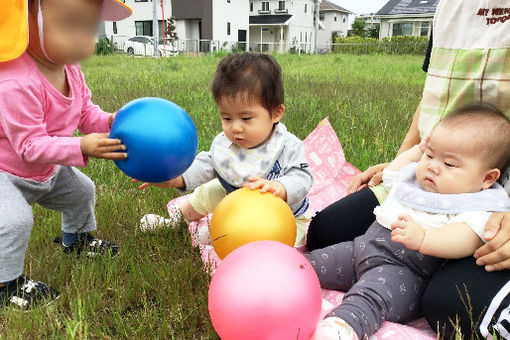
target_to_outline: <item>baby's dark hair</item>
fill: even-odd
[[[261,104],[264,108],[270,112],[277,107],[284,103],[284,91],[281,67],[271,55],[259,53],[242,53],[240,54],[231,54],[220,61],[212,81],[211,88],[215,101],[218,102],[223,98],[228,98],[232,99],[239,96],[244,100],[249,101],[255,100]]]
[[[465,141],[480,147],[483,156],[489,168],[497,168],[504,171],[510,161],[510,121],[501,110],[490,104],[482,102],[477,102],[462,107],[451,112],[440,121],[441,125],[447,127],[473,128],[477,131],[472,139]]]

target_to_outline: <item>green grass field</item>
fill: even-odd
[[[207,305],[208,275],[203,269],[198,251],[192,248],[189,234],[183,229],[167,230],[152,234],[141,234],[135,227],[141,216],[147,213],[166,215],[166,203],[177,195],[176,191],[153,188],[140,191],[110,161],[92,160],[83,171],[96,182],[96,213],[99,236],[119,242],[122,254],[114,259],[78,259],[64,255],[52,239],[60,234],[60,217],[58,213],[34,206],[35,222],[25,261],[25,275],[49,283],[62,293],[58,303],[26,313],[13,310],[0,309],[0,337],[13,339],[218,339],[208,318]],[[339,54],[322,56],[281,55],[276,57],[284,70],[286,115],[283,120],[289,130],[303,139],[323,117],[328,117],[342,143],[348,161],[362,170],[373,164],[392,159],[404,137],[421,96],[425,75],[421,70],[422,58],[411,56],[360,56]],[[211,140],[221,129],[216,107],[209,90],[210,80],[220,59],[212,55],[199,58],[154,59],[134,58],[119,55],[93,58],[81,65],[96,103],[107,111],[114,112],[129,100],[145,96],[163,97],[175,102],[184,108],[194,120],[199,134],[199,150],[207,149]]]

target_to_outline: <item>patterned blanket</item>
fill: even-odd
[[[346,195],[346,188],[351,178],[360,172],[357,168],[346,162],[342,147],[327,118],[322,120],[310,135],[304,140],[306,156],[314,177],[314,183],[309,194],[311,211],[318,211]],[[372,336],[369,340],[382,340],[386,339],[397,340],[433,340],[437,337],[425,320],[422,318],[405,325],[388,322],[384,322],[376,334]],[[344,293],[325,289],[324,288],[321,317],[323,317],[330,311],[341,303]],[[207,245],[199,245],[202,259],[211,274],[220,262],[212,247]],[[189,223],[189,229],[192,234],[196,233],[198,229],[209,224],[211,215],[209,215],[198,221]],[[167,206],[169,212],[172,216],[183,196],[169,202]]]

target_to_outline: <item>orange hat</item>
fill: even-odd
[[[25,50],[28,44],[28,11],[27,0],[2,0],[3,4],[0,7],[0,30],[0,62],[12,60],[20,56]],[[132,9],[119,0],[104,0],[101,19],[109,21],[119,21],[129,17],[132,13]]]

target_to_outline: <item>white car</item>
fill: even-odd
[[[133,36],[125,41],[124,46],[124,51],[131,55],[154,56],[154,41],[152,37],[146,36]],[[167,45],[159,44],[158,49],[160,56],[164,55],[169,56],[174,56],[178,54],[178,50],[174,49],[172,45],[168,44]]]

